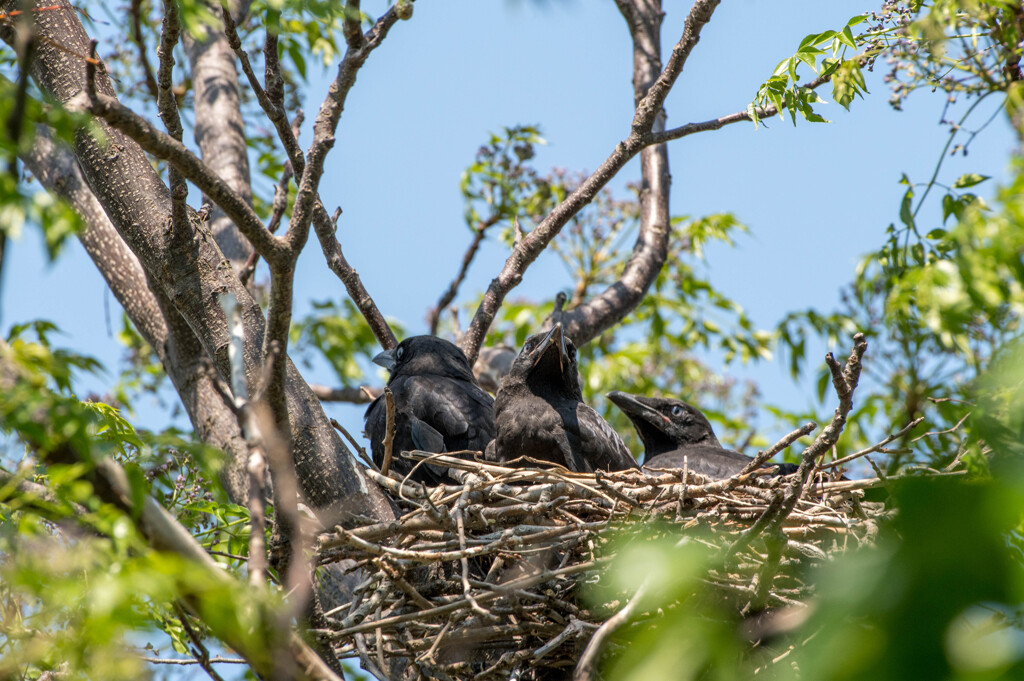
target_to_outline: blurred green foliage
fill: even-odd
[[[1024,306],[1024,161],[1016,160],[1012,178],[987,206],[974,192],[987,178],[968,173],[944,187],[935,176],[921,184],[904,177],[906,189],[884,244],[866,256],[839,310],[793,312],[771,333],[755,328],[740,306],[713,288],[703,251],[713,241],[730,243],[747,229],[729,214],[676,217],[671,252],[647,299],[621,324],[582,349],[585,393],[600,407],[605,389],[670,394],[698,403],[721,427],[722,440],[735,446],[764,444],[752,427],[758,390],[710,368],[696,353],[711,350],[729,363],[785,356],[793,376],[818,375],[817,403],[806,413],[770,408],[777,418],[791,424],[832,411],[828,373],[806,357],[815,336],[843,348],[854,331],[867,333],[872,348],[839,455],[862,448],[920,415],[926,422],[875,459],[883,472],[894,473],[912,463],[944,468],[958,458],[968,463],[967,480],[908,479],[887,487],[897,514],[879,528],[877,545],[848,551],[807,577],[820,586],[805,621],[753,649],[734,608],[700,578],[722,560],[698,541],[683,542],[656,529],[624,539],[594,607],[625,599],[646,581],[645,610],[663,608],[660,623],[619,640],[622,652],[607,663],[608,679],[778,678],[783,679],[1024,679],[1023,575],[1024,539],[1024,347],[1020,327]],[[10,471],[0,487],[0,677],[36,678],[45,670],[62,670],[72,678],[137,678],[145,673],[135,653],[140,640],[165,635],[179,654],[194,648],[189,629],[203,639],[211,624],[254,637],[250,591],[214,588],[190,565],[149,548],[121,509],[102,503],[90,483],[91,462],[109,455],[126,467],[136,495],[158,498],[227,568],[242,573],[248,546],[248,512],[228,501],[216,480],[221,456],[178,432],[137,432],[116,407],[74,395],[76,373],[100,370],[95,361],[53,346],[54,326],[39,322],[14,328],[2,351],[3,366],[16,368],[18,381],[0,380],[1,464]],[[897,108],[911,92],[938,88],[950,98],[1003,96],[1010,121],[1022,132],[1020,3],[937,0],[929,4],[887,2],[881,10],[805,38],[758,89],[749,111],[772,104],[781,116],[821,123],[819,94],[799,83],[803,67],[831,80],[833,100],[845,107],[866,94],[864,72],[885,58]],[[506,247],[516,239],[514,221],[526,233],[581,181],[579,174],[540,171],[531,164],[542,138],[538,125],[507,127],[483,143],[460,181],[469,231],[490,229]],[[334,64],[345,47],[341,33],[346,16],[365,27],[372,18],[340,3],[261,0],[238,30],[259,74],[265,30],[278,31],[288,110],[298,110],[311,63]],[[569,307],[586,300],[618,277],[637,235],[636,187],[623,199],[606,190],[564,229],[552,246],[572,282]],[[324,357],[344,386],[380,379],[367,371],[377,343],[350,300],[320,302],[292,328],[292,350],[301,358]],[[27,193],[12,172],[0,174],[0,229],[15,236],[26,224],[41,225],[51,258],[80,225],[76,215],[44,193]],[[65,141],[84,120],[43,99],[30,85],[19,127],[0,126],[0,153],[7,162],[30,141],[35,124],[46,123]],[[123,405],[166,384],[153,354],[126,322],[122,334],[130,366],[114,396]],[[552,302],[511,299],[504,305],[487,341],[517,346],[552,312]],[[285,160],[268,128],[250,125],[248,140],[258,166],[254,204],[265,216]],[[105,55],[123,100],[146,110],[135,45],[124,40]],[[209,5],[191,0],[178,4],[186,31],[199,35],[212,21]],[[143,36],[152,46],[159,35],[160,4],[143,2]],[[16,99],[16,83],[0,77],[0,120],[8,122]],[[964,119],[951,122],[947,152],[966,153]],[[199,593],[203,620],[184,615],[174,601]],[[175,85],[187,125],[191,84],[186,72]],[[67,446],[80,455],[75,463],[44,463],[49,454]],[[17,486],[22,479],[42,485],[53,494],[45,499]],[[17,66],[4,50],[0,66],[14,79]],[[632,431],[622,415],[605,409],[622,433]],[[248,121],[258,108],[243,89]],[[925,218],[933,204],[942,220]],[[112,22],[124,18],[103,5]],[[179,45],[175,59],[188,63]]]
[[[206,572],[174,555],[153,551],[135,529],[134,521],[120,509],[102,501],[94,491],[91,474],[94,462],[109,456],[123,466],[132,485],[133,503],[151,494],[209,550],[236,569],[244,565],[248,546],[248,512],[229,503],[216,480],[221,453],[170,431],[158,434],[135,431],[117,410],[101,402],[82,402],[72,393],[75,373],[100,370],[96,361],[52,346],[53,324],[38,322],[15,328],[6,342],[0,342],[0,429],[9,439],[0,454],[0,468],[14,470],[3,475],[0,485],[0,609],[0,676],[32,679],[45,670],[59,671],[68,678],[135,679],[144,673],[138,636],[168,641],[177,653],[187,653],[194,645],[186,626],[202,638],[208,626],[235,631],[240,639],[261,634],[251,628],[252,591],[241,581],[235,590],[211,582]],[[185,596],[200,604],[202,617],[195,619],[173,604]],[[45,487],[49,496],[39,497],[32,488],[18,488],[22,480]]]

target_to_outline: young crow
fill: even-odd
[[[489,460],[505,464],[524,456],[556,463],[576,472],[589,472],[599,469],[608,471],[638,468],[636,462],[619,436],[592,408],[583,403],[577,367],[576,350],[571,340],[565,338],[561,324],[556,324],[547,334],[539,333],[528,338],[506,377],[502,381],[495,400],[496,438],[486,455]],[[520,462],[515,465],[526,466],[530,464]]]
[[[679,400],[663,398],[652,398],[616,391],[606,394],[631,420],[644,445],[645,451],[643,468],[647,471],[654,469],[683,469],[685,456],[688,469],[705,476],[717,479],[727,478],[741,471],[752,459],[746,455],[722,447],[706,417],[696,408]],[[765,466],[778,466],[778,476],[795,472],[797,467],[788,463],[776,464],[770,463]]]
[[[482,451],[495,436],[493,399],[479,386],[462,351],[451,342],[432,336],[409,337],[392,349],[379,354],[372,360],[390,371],[388,385],[394,396],[396,416],[396,433],[393,448],[392,470],[404,475],[411,471],[415,464],[398,456],[399,452],[416,449],[437,453],[464,450]],[[371,403],[365,414],[366,434],[370,440],[373,460],[379,466],[383,463],[386,428],[386,399],[381,395]],[[411,479],[431,484],[454,483],[444,468],[425,463],[416,468]]]

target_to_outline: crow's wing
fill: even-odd
[[[725,479],[738,473],[753,459],[736,451],[707,445],[691,445],[658,455],[644,462],[644,469],[681,469],[685,466],[696,473],[715,479]],[[777,464],[769,462],[765,466],[776,466],[777,470],[773,475],[786,475],[796,471],[797,466],[787,463]]]
[[[493,399],[477,385],[463,380],[433,376],[415,376],[402,381],[403,402],[409,411],[443,436],[446,452],[467,449],[482,451],[495,435]]]
[[[589,465],[590,470],[600,469],[608,471],[635,469],[639,467],[635,459],[619,435],[594,409],[583,403],[578,403],[576,410],[581,453]]]

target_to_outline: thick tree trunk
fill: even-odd
[[[66,200],[84,220],[86,226],[79,236],[82,244],[133,323],[160,360],[177,392],[199,439],[225,452],[230,459],[221,478],[233,502],[245,505],[248,485],[245,464],[248,453],[237,419],[222,397],[228,390],[227,385],[218,377],[208,356],[180,315],[164,300],[160,300],[150,289],[141,265],[119,236],[85,181],[73,155],[66,147],[52,140],[45,129],[39,130],[33,146],[22,157],[27,166],[44,187]]]
[[[263,369],[261,351],[265,322],[262,311],[243,286],[217,246],[211,232],[193,216],[187,229],[172,229],[170,193],[141,149],[133,140],[98,120],[76,132],[73,149],[86,181],[120,236],[139,260],[151,283],[184,319],[213,361],[221,380],[229,375],[227,325],[217,300],[225,293],[233,293],[240,303],[245,331],[245,366],[249,384],[256,385]],[[331,426],[314,395],[289,360],[287,370],[287,397],[294,465],[306,501],[329,525],[356,516],[386,519],[394,516],[390,505],[380,489],[368,481]],[[41,88],[66,105],[78,107],[86,96],[86,65],[83,56],[89,53],[89,39],[72,6],[65,0],[56,9],[33,14],[41,37],[31,71]],[[96,91],[112,97],[115,93],[103,69],[97,69]],[[9,42],[15,39],[11,27],[0,27],[0,37]],[[15,1],[3,0],[0,9],[9,12],[19,8]]]
[[[252,204],[250,172],[244,126],[240,106],[238,76],[234,54],[223,31],[218,28],[208,29],[204,39],[196,40],[186,32],[183,37],[191,67],[194,97],[195,128],[194,133],[203,161],[222,178],[248,203]],[[218,246],[237,272],[241,271],[253,247],[220,208],[214,205],[210,215],[210,227]],[[220,7],[210,8],[215,17],[220,15]]]

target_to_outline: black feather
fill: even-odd
[[[582,401],[575,348],[571,340],[565,338],[561,325],[557,323],[547,334],[539,333],[528,338],[501,384],[495,400],[495,422],[497,431],[494,443],[484,456],[490,460],[507,465],[524,456],[559,464],[573,471],[588,472],[599,469],[608,471],[638,468],[637,463],[618,435],[597,412]]]
[[[752,459],[744,454],[724,448],[715,435],[711,424],[700,410],[680,400],[648,397],[615,391],[607,394],[609,398],[629,417],[645,447],[644,470],[686,468],[699,474],[716,479],[728,478],[740,472]],[[797,466],[789,463],[769,463],[765,466],[777,466],[776,475],[785,475],[796,471]]]
[[[379,354],[373,361],[389,369],[391,373],[388,385],[394,395],[396,416],[396,431],[392,469],[403,475],[409,474],[414,464],[397,456],[398,452],[416,449],[438,453],[466,450],[483,451],[495,434],[493,400],[477,383],[467,359],[459,348],[446,340],[430,336],[415,336],[405,340],[393,349]],[[379,466],[383,463],[386,425],[386,406],[384,397],[380,396],[371,403],[365,414],[365,429],[370,441],[374,462]],[[411,479],[430,484],[455,483],[444,468],[425,464],[416,468]]]

